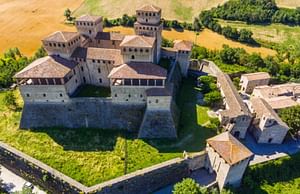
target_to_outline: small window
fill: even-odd
[[[73,74],[76,75],[76,71],[77,70],[73,69]]]
[[[44,92],[43,97],[46,97],[46,94]]]
[[[92,34],[92,32],[93,31],[89,30],[89,34]]]
[[[53,46],[56,47],[56,43],[53,43]]]
[[[62,44],[58,43],[58,47],[61,47],[61,45]]]
[[[156,103],[159,103],[159,101],[160,100],[156,99]]]
[[[126,48],[123,48],[123,51],[126,52]]]
[[[111,61],[108,61],[108,64],[111,64]]]
[[[140,49],[141,54],[143,51],[143,49]]]
[[[64,94],[60,93],[60,97],[63,97],[63,95]]]
[[[133,55],[132,54],[131,59],[135,59],[135,56]]]
[[[98,73],[101,73],[101,69],[99,67],[98,69]]]
[[[137,52],[137,49],[135,47],[134,52]]]
[[[27,92],[26,97],[30,97],[30,94],[28,93]]]
[[[100,77],[99,82],[100,83],[102,83],[102,79]]]
[[[79,80],[75,79],[75,83],[79,82],[77,81]]]
[[[65,44],[62,44],[63,47],[65,47]]]
[[[131,96],[129,93],[128,97],[130,98]]]
[[[95,63],[95,60],[93,58],[92,62]]]
[[[129,48],[129,52],[133,51],[131,50],[133,49]]]
[[[83,73],[84,69],[81,65],[81,70]]]
[[[49,43],[49,46],[52,47],[52,43]]]
[[[147,49],[144,51],[147,53],[150,51]]]
[[[116,97],[117,97],[117,94],[113,95]]]
[[[140,97],[143,98],[143,95],[141,93]]]

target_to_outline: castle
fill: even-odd
[[[103,18],[99,16],[84,15],[76,19],[75,24],[77,32],[55,32],[42,40],[43,46],[49,55],[36,60],[15,75],[24,103],[24,107],[20,127],[23,128],[54,127],[58,126],[72,128],[79,128],[83,127],[92,128],[138,130],[140,138],[177,138],[176,128],[177,124],[178,112],[174,99],[176,90],[175,86],[181,76],[186,76],[192,47],[191,41],[175,40],[173,48],[162,48],[162,34],[161,9],[153,5],[146,5],[136,10],[137,20],[134,25],[135,35],[124,35],[119,33],[103,31]],[[111,97],[105,98],[76,98],[76,93],[85,85],[91,85],[109,88],[111,92]],[[162,57],[169,58],[171,62],[171,71],[158,65]]]

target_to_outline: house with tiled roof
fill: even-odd
[[[253,135],[258,143],[273,144],[281,144],[284,140],[286,136],[289,129],[289,128],[286,123],[282,121],[280,117],[278,115],[267,102],[263,99],[258,97],[255,97],[250,99],[250,103],[249,107],[250,111],[254,114],[253,126],[251,129],[251,131]]]
[[[207,152],[207,157],[205,167],[211,173],[216,173],[216,180],[220,189],[226,186],[239,186],[241,182],[244,173],[251,159],[252,159],[253,153],[233,136],[228,132],[224,132],[207,140],[206,150]]]
[[[249,94],[253,94],[252,93],[255,87],[259,86],[268,85],[270,81],[271,77],[270,76],[267,72],[258,72],[254,73],[244,74],[241,76],[240,82],[239,84],[241,88],[241,92],[242,92]]]
[[[54,32],[42,40],[43,45],[49,56],[35,61],[15,75],[25,104],[24,112],[22,121],[26,119],[27,115],[39,114],[32,112],[25,114],[26,110],[33,110],[29,106],[43,107],[52,103],[54,107],[67,107],[74,102],[78,102],[75,97],[85,85],[100,86],[110,90],[111,96],[104,101],[109,104],[107,110],[122,106],[142,107],[145,112],[145,117],[140,125],[140,137],[147,138],[147,134],[151,134],[151,138],[160,138],[164,137],[171,138],[177,137],[175,116],[172,92],[172,84],[167,84],[168,71],[157,64],[162,57],[161,52],[162,31],[163,27],[161,20],[161,9],[153,5],[146,5],[136,10],[137,20],[134,25],[136,35],[124,35],[119,33],[103,31],[103,20],[101,16],[84,15],[75,19],[76,32]],[[177,41],[174,48],[176,52],[184,54],[185,58],[177,58],[172,64],[174,69],[179,64],[182,70],[187,71],[192,43],[185,41]],[[87,127],[96,122],[94,115],[84,113],[86,120],[78,127]],[[118,118],[114,117],[117,128],[129,128],[130,120],[122,121]],[[169,122],[153,124],[157,116],[166,118]],[[43,122],[36,119],[36,124],[28,121],[26,127],[33,128]],[[69,108],[70,112],[65,112],[64,117],[71,117],[73,108]],[[65,124],[55,120],[52,125],[64,126]],[[106,128],[107,125],[96,125],[97,128]],[[120,109],[115,110],[106,114],[115,114]],[[155,134],[148,130],[154,130],[159,133]],[[46,117],[55,119],[51,114]],[[43,115],[47,116],[47,111],[43,111]],[[85,102],[92,100],[87,98]]]

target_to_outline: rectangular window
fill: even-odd
[[[154,80],[149,80],[148,82],[149,84],[147,85],[151,86],[154,86],[155,84]]]
[[[143,79],[141,80],[140,81],[141,86],[147,86],[147,80]]]
[[[99,83],[102,83],[102,79],[100,77],[99,79]]]
[[[124,85],[131,85],[131,80],[129,79],[125,79],[124,81]]]
[[[101,73],[101,70],[99,66],[98,71],[98,73]]]
[[[161,80],[156,80],[156,85],[158,86],[162,86],[163,85],[163,81]]]
[[[139,80],[137,79],[133,79],[133,84],[134,86],[138,86],[139,84]]]

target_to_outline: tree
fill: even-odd
[[[201,26],[200,22],[198,18],[194,18],[193,27],[195,31],[199,32],[201,30]]]
[[[12,91],[8,91],[5,95],[3,101],[4,105],[11,110],[15,110],[17,107],[16,98],[13,93]]]
[[[215,90],[213,91],[212,91],[204,95],[204,101],[207,105],[212,106],[219,103],[220,101],[221,103],[222,98],[221,93],[219,91]]]
[[[71,11],[68,7],[64,12],[64,16],[65,16],[67,21],[71,21]]]
[[[251,43],[255,41],[253,40],[252,36],[253,34],[250,30],[242,29],[239,31],[239,35],[240,33],[238,40],[241,42]]]
[[[207,189],[203,187],[202,187],[192,179],[190,178],[185,178],[187,179],[183,179],[183,181],[176,184],[175,184],[173,192],[173,194],[203,194],[207,193]]]
[[[283,109],[279,111],[279,114],[283,121],[290,127],[290,131],[294,134],[296,134],[300,129],[300,105],[292,107]]]

